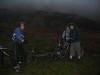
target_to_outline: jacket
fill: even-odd
[[[24,41],[24,33],[22,29],[18,27],[18,28],[15,29],[13,35],[12,39],[15,43],[17,41],[23,43]]]
[[[70,36],[70,30],[67,30],[63,32],[62,37],[64,39],[69,40]]]
[[[70,31],[70,36],[72,40],[71,39],[72,44],[74,42],[80,42],[80,32],[78,30],[74,29]]]

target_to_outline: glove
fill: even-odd
[[[21,40],[22,43],[24,43],[24,40]]]

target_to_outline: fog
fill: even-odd
[[[0,8],[5,8],[15,10],[19,11],[17,10],[23,10],[27,11],[38,10],[51,11],[65,13],[69,13],[76,14],[82,16],[84,16],[97,21],[100,21],[100,13],[99,15],[100,11],[100,0],[0,0]]]

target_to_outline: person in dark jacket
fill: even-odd
[[[78,57],[76,58],[80,59],[81,57],[81,53],[80,40],[80,33],[75,27],[72,23],[70,26],[70,36],[71,40],[70,53],[70,57],[68,58],[72,59],[74,55],[75,57],[76,53]]]
[[[14,58],[15,56],[14,61],[15,59],[14,67],[14,71],[15,69],[17,73],[19,70],[19,64],[22,64],[23,59],[26,55],[26,54],[23,47],[24,39],[24,31],[23,33],[24,27],[24,22],[21,22],[20,25],[20,27],[17,27],[14,31],[12,39],[13,40],[14,48]]]

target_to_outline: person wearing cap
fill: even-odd
[[[74,27],[76,26],[74,24],[70,24],[70,37],[71,41],[70,52],[70,57],[68,58],[72,59],[74,55],[75,56],[77,53],[77,59],[79,59],[80,61],[81,56],[81,52],[80,39],[80,33],[78,29]]]
[[[19,66],[17,65],[22,64],[22,60],[25,55],[25,52],[23,47],[24,39],[24,22],[21,22],[19,27],[17,27],[14,31],[12,39],[13,40],[14,48],[14,54],[15,58],[13,59],[15,60],[14,67],[14,71],[15,69],[18,73]]]

